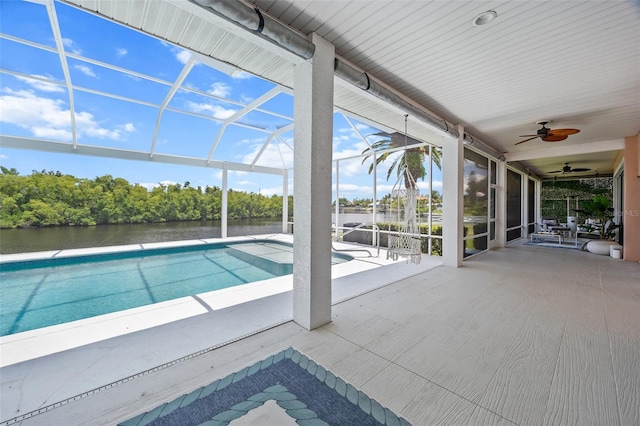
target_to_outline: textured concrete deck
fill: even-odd
[[[332,323],[309,333],[290,321],[235,342],[133,377],[27,419],[21,424],[112,424],[132,417],[291,346],[414,424],[519,424],[640,425],[640,300],[640,265],[574,250],[517,245],[478,256],[456,269],[441,266],[334,304]],[[111,383],[107,377],[89,377],[118,367],[123,360],[149,366],[154,342],[161,339],[168,351],[180,339],[202,340],[202,335],[172,336],[159,332],[142,331],[136,334],[138,346],[118,345],[106,349],[96,344],[41,359],[38,371],[28,361],[2,370],[3,421],[28,411],[38,404],[44,406],[63,400],[59,389],[81,389],[84,382]],[[103,349],[98,370],[88,369],[85,360]],[[57,363],[74,364],[74,374],[62,374],[53,367]],[[6,393],[21,395],[5,406]]]

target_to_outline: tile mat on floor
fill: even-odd
[[[397,416],[393,412],[293,348],[289,348],[210,384],[121,423],[122,426],[164,425],[179,426],[196,425],[225,426],[234,420],[239,419],[268,401],[275,401],[280,408],[297,423],[304,426],[329,425],[373,425],[404,426],[411,425],[406,420]]]

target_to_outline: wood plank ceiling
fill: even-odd
[[[468,132],[542,176],[570,161],[573,167],[586,167],[604,174],[613,172],[613,161],[624,137],[640,132],[640,2],[614,0],[526,1],[328,1],[254,0],[248,2],[303,34],[315,32],[335,45],[337,55],[449,121],[464,125]],[[297,59],[215,17],[187,0],[150,1],[70,0],[70,2],[201,53],[209,55],[288,87],[292,86],[292,66]],[[397,130],[402,130],[402,114],[392,108],[383,108],[369,96],[339,83],[336,89],[336,105]],[[542,119],[551,119],[550,128],[579,128],[581,132],[553,144],[536,139],[516,146],[522,135],[535,133]],[[499,15],[489,26],[475,26],[471,23],[478,14],[492,9]],[[417,123],[412,123],[414,137],[434,139],[435,135]]]

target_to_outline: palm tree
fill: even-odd
[[[429,156],[429,146],[423,145],[418,147],[408,148],[403,154],[396,158],[390,166],[387,173],[387,181],[395,168],[398,178],[402,170],[405,170],[405,186],[410,189],[413,182],[419,179],[423,180],[427,173],[424,163]],[[370,148],[365,149],[362,153],[367,155],[363,158],[362,165],[376,152],[404,146],[408,146],[420,143],[419,141],[400,133],[395,132],[390,134],[382,132],[371,135],[383,137],[372,144]],[[393,152],[387,151],[376,157],[376,162],[370,165],[368,173],[371,174],[374,168],[388,159]],[[433,160],[437,167],[441,170],[441,154],[439,149],[432,149]],[[410,173],[413,179],[408,178],[407,173]]]

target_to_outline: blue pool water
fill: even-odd
[[[292,273],[293,246],[282,243],[262,241],[253,241],[248,243],[212,244],[178,248],[159,249],[77,257],[0,264],[0,335],[7,335],[123,310],[254,282]],[[333,263],[339,263],[352,259],[347,256],[334,254]]]

